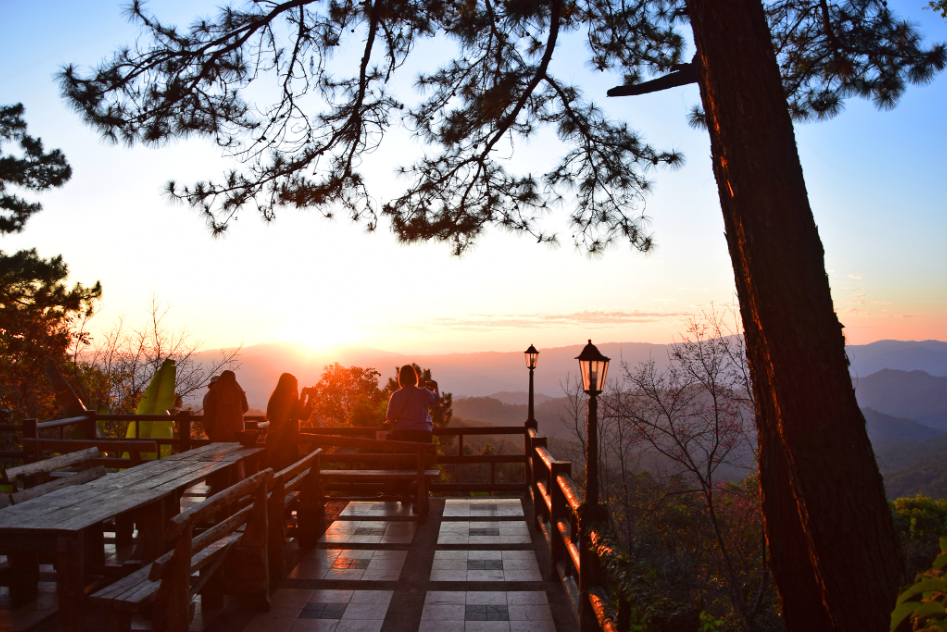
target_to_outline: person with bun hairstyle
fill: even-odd
[[[235,372],[226,369],[212,385],[204,398],[203,422],[204,430],[212,442],[232,442],[237,440],[234,433],[244,430],[244,415],[249,409],[245,393],[236,380]]]

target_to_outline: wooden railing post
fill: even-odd
[[[531,452],[532,468],[531,483],[534,515],[536,520],[534,524],[534,529],[540,529],[542,523],[547,516],[547,508],[542,494],[539,490],[537,484],[541,480],[546,482],[547,491],[553,484],[554,479],[550,475],[542,458],[536,453],[536,449],[540,447],[547,448],[547,437],[534,436],[531,440],[532,449]]]
[[[561,486],[558,481],[559,475],[571,476],[571,462],[565,461],[556,461],[552,466],[548,485],[551,499],[550,524],[550,531],[552,535],[550,545],[551,568],[553,575],[557,575],[557,564],[566,559],[566,547],[558,527],[559,522],[565,520],[570,516],[571,512]]]
[[[38,439],[38,420],[35,418],[28,418],[23,420],[22,429],[22,434],[24,439]],[[36,450],[24,447],[24,463],[29,463],[34,462],[37,458]]]
[[[179,437],[179,449],[182,453],[191,449],[191,413],[182,411],[177,414]]]
[[[532,444],[532,436],[538,432],[538,423],[533,419],[528,419],[524,424],[525,429],[524,436],[524,454],[527,460],[524,466],[525,481],[532,491],[535,492],[535,481],[532,476],[531,460],[534,455]]]

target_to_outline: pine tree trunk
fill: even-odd
[[[767,538],[772,557],[771,564],[789,631],[840,630],[886,630],[901,575],[900,555],[881,479],[849,376],[841,324],[837,320],[824,267],[824,254],[810,206],[770,35],[759,0],[688,0],[687,5],[696,43],[701,93],[711,139],[712,156],[743,320],[756,398],[760,452],[760,481]]]

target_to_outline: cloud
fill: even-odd
[[[863,278],[861,275],[849,274],[848,277],[849,278],[860,280]]]
[[[432,329],[446,329],[475,331],[502,328],[515,329],[545,327],[581,326],[590,327],[606,327],[626,324],[655,322],[667,319],[678,319],[691,315],[684,312],[650,312],[617,310],[619,311],[587,311],[564,313],[514,314],[474,314],[464,317],[450,317],[434,318],[405,325],[406,328],[419,330]]]
[[[854,315],[863,316],[868,316],[869,312],[865,310],[857,308],[850,308],[846,310],[845,309],[845,313]]]
[[[874,304],[883,305],[890,305],[893,303],[890,301],[873,301],[870,303]]]

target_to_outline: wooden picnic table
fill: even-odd
[[[179,512],[181,496],[185,489],[214,474],[235,476],[236,465],[247,462],[253,465],[263,448],[244,448],[238,443],[214,443],[189,451],[145,463],[82,485],[59,489],[34,499],[0,510],[0,553],[7,555],[15,584],[10,587],[12,599],[19,603],[35,599],[37,591],[39,555],[52,553],[55,558],[60,626],[63,632],[78,632],[82,626],[82,607],[87,577],[104,568],[104,547],[101,523],[118,516],[132,514],[139,531],[139,554],[143,562],[150,562],[165,552],[164,529],[168,519]]]

